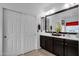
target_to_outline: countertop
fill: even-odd
[[[52,33],[40,33],[40,35],[52,37],[61,38],[66,39],[79,41],[79,38],[78,38],[74,36],[53,36]]]

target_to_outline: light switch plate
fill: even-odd
[[[75,36],[78,38],[79,38],[79,33]]]

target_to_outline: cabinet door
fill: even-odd
[[[78,56],[78,51],[77,47],[70,46],[66,46],[65,49],[65,56]]]
[[[46,38],[44,36],[40,36],[40,44],[41,48],[44,48],[45,50],[45,42]]]
[[[59,55],[62,56],[64,55],[63,48],[64,48],[63,44],[64,46],[63,39],[58,38],[54,38],[54,54],[58,55],[59,57]]]
[[[65,42],[65,55],[68,56],[77,56],[78,54],[78,42],[77,41],[67,40]]]
[[[53,39],[49,37],[48,37],[46,41],[46,50],[50,52],[53,52]]]

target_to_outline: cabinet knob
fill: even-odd
[[[64,44],[67,45],[67,43]]]

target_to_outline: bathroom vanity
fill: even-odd
[[[79,43],[78,45],[79,39],[79,35],[76,34],[79,34],[79,22],[78,17],[79,19],[78,10],[78,5],[75,6],[67,9],[61,10],[52,14],[45,16],[45,34],[40,34],[40,44],[41,48],[42,48],[58,56],[78,56],[79,54],[78,55],[79,51],[78,53],[79,48],[78,47]],[[59,32],[64,32],[61,34],[67,34],[67,36],[62,35],[58,35]],[[53,33],[56,32],[56,34]],[[46,34],[49,33],[51,34]],[[60,27],[59,25],[60,23]]]
[[[78,52],[78,39],[76,39],[72,38],[74,39],[61,36],[57,36],[47,35],[40,35],[40,44],[41,48],[42,48],[58,56],[78,56],[79,55]]]

